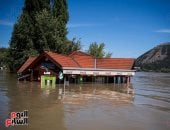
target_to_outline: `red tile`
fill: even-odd
[[[29,57],[26,61],[20,68],[18,71],[18,73],[22,73],[28,66],[32,64],[32,62],[38,57]]]
[[[82,68],[94,68],[95,66],[95,57],[92,56],[86,53],[80,51],[76,51],[74,52],[73,52],[69,55],[64,55],[52,52],[45,52],[36,58],[37,57],[30,57],[23,65],[18,71],[18,72],[22,72],[30,66],[32,65],[30,64],[36,64],[32,61],[38,62],[40,60],[36,60],[39,58],[40,59],[44,57],[42,56],[45,56],[50,59],[51,59],[51,61],[55,63],[60,65],[62,67]],[[130,58],[96,58],[96,68],[107,69],[126,69],[131,70],[132,68],[134,63],[134,59]]]

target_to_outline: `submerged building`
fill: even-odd
[[[135,59],[129,58],[95,58],[95,57],[83,52],[79,51],[72,52],[72,53],[68,55],[64,55],[52,52],[47,52],[47,51],[37,56],[39,57],[29,57],[26,62],[22,65],[18,72],[19,77],[18,80],[24,80],[26,79],[32,81],[38,81],[42,80],[43,76],[51,77],[55,77],[55,82],[58,83],[59,81],[62,82],[66,81],[72,83],[83,83],[89,82],[110,83],[128,83],[130,82],[130,78],[135,74],[135,70],[133,70],[134,60]],[[46,78],[50,80],[52,79],[48,78]]]

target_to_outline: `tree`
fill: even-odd
[[[110,58],[112,55],[112,53],[106,53],[105,56],[106,58]]]
[[[14,27],[10,43],[9,53],[8,54],[10,58],[8,64],[9,62],[9,67],[11,71],[16,71],[20,66],[29,56],[33,54],[37,54],[36,50],[34,49],[33,38],[33,33],[34,35],[32,24],[30,22],[30,17],[27,16],[29,15],[25,12],[26,13],[22,14],[18,21],[14,26]]]
[[[51,0],[25,0],[25,2],[21,16],[18,19],[15,25],[14,26],[12,36],[10,41],[10,45],[8,55],[8,59],[9,67],[12,71],[16,71],[24,62],[30,55],[36,55],[46,50],[54,51],[58,53],[62,53],[66,54],[77,49],[81,49],[80,43],[75,43],[75,41],[71,41],[67,39],[66,34],[67,36],[67,30],[66,25],[68,21],[69,18],[68,13],[67,0],[54,0],[53,4],[51,6]]]
[[[50,6],[49,5],[50,1],[48,0],[25,0],[25,5],[24,3],[23,11],[21,15],[14,26],[12,36],[10,41],[10,45],[8,55],[8,64],[11,71],[15,71],[19,69],[19,68],[24,62],[30,55],[34,55],[38,52],[35,47],[36,42],[35,42],[37,39],[37,35],[35,29],[35,15],[38,11],[39,12],[45,8],[49,9]]]
[[[38,49],[40,53],[41,52],[44,50],[50,50],[57,51],[60,39],[60,37],[58,35],[58,31],[56,27],[58,27],[58,23],[57,19],[50,14],[50,12],[49,12],[45,9],[35,15],[35,22],[36,20],[35,28],[36,28],[35,30],[37,35],[37,39],[35,41],[35,47],[37,51]]]
[[[42,11],[44,9],[50,10],[50,0],[25,0],[24,8],[23,9],[23,13],[26,13],[24,12],[28,13],[29,16],[33,19],[34,19],[34,15],[38,12]]]
[[[65,46],[63,48],[65,49],[63,51],[66,53],[64,54],[69,54],[71,52],[76,51],[81,49],[81,43],[80,39],[76,40],[78,39],[74,38],[71,40],[67,40],[63,46]]]
[[[57,26],[58,34],[60,38],[60,42],[58,44],[62,45],[63,44],[67,41],[66,34],[67,36],[67,28],[66,26],[69,19],[68,9],[67,0],[54,0],[52,12],[54,17],[56,17],[58,20],[59,25]]]
[[[8,49],[3,47],[0,47],[0,67],[6,66],[7,63],[6,62],[7,53]]]
[[[104,43],[98,44],[96,42],[92,42],[94,43],[91,43],[87,52],[88,53],[91,55],[95,56],[97,58],[107,57],[107,58],[111,57],[112,53],[106,53],[104,50],[105,44]]]
[[[45,8],[44,10],[40,12],[35,15],[36,25],[36,29],[38,37],[36,41],[34,42],[36,42],[35,46],[36,50],[39,50],[40,52],[44,50],[48,50],[53,51],[58,53],[67,54],[71,52],[72,51],[79,50],[81,47],[80,40],[75,41],[77,40],[75,38],[71,41],[65,38],[61,37],[60,33],[58,29],[60,26],[60,24],[58,18],[56,18],[56,16],[51,15]]]
[[[69,19],[68,9],[67,0],[54,0],[53,7],[53,16],[57,17],[58,18],[60,19],[58,20],[65,24],[65,27]]]

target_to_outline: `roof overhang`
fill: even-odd
[[[109,69],[95,68],[97,69],[93,68],[77,68],[63,67],[63,74],[67,74],[78,75],[91,75],[98,76],[96,75],[100,76],[98,75],[105,76],[109,76],[120,75],[131,76],[135,75],[135,70],[118,69]]]

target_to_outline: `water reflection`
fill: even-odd
[[[120,103],[124,102],[129,103],[133,101],[134,99],[134,92],[132,84],[104,84],[90,83],[88,84],[57,84],[57,86],[56,87],[52,85],[41,85],[41,89],[43,90],[44,95],[49,95],[51,90],[55,89],[56,90],[58,95],[58,99],[62,101],[63,103],[80,104],[89,101],[93,99],[100,100],[104,100],[108,101],[111,100],[112,102],[116,102],[116,101]]]
[[[130,87],[125,84],[124,85],[106,84],[71,84],[68,86],[63,86],[62,84],[62,87],[58,88],[58,99],[59,99],[65,104],[82,104],[86,102],[93,102],[94,99],[95,101],[95,102],[99,100],[105,102],[112,101],[110,102],[119,103],[131,103],[134,99],[134,93],[132,85]]]

